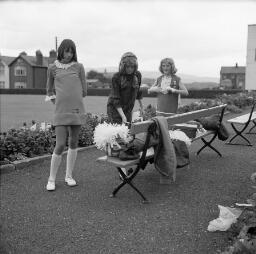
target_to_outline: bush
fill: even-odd
[[[180,106],[182,107],[178,108],[178,113],[184,113],[197,110],[204,109],[211,107],[217,106],[223,104],[227,104],[227,110],[233,113],[241,113],[243,108],[247,107],[252,105],[255,100],[256,102],[256,92],[249,92],[251,93],[245,92],[247,93],[239,93],[232,95],[228,95],[226,94],[218,96],[214,99],[202,99],[198,101],[192,103],[188,105]],[[145,116],[145,120],[149,119],[155,116],[156,114],[156,108],[151,105],[149,105],[145,108],[144,112]]]
[[[144,109],[144,120],[148,120],[149,119],[156,116],[156,108],[150,104]]]
[[[14,129],[10,129],[7,133],[1,133],[0,146],[1,152],[0,156],[0,160],[7,160],[12,161],[22,159],[29,157],[32,157],[44,154],[52,153],[55,143],[55,139],[52,138],[53,134],[52,130],[48,131],[42,131],[38,130],[32,131],[29,129],[23,128],[18,130]]]
[[[54,127],[44,131],[40,130],[39,124],[36,124],[35,121],[32,121],[32,126],[36,128],[29,128],[25,122],[21,129],[11,129],[4,133],[0,133],[0,157],[1,165],[11,161],[18,160],[45,154],[50,154],[53,152],[55,145],[55,136]],[[89,112],[86,116],[86,124],[82,126],[79,136],[79,140],[78,145],[81,147],[88,146],[93,144],[93,134],[94,130],[98,123],[109,122],[107,116],[103,114],[101,115],[94,115]]]

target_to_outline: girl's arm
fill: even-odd
[[[148,89],[148,93],[150,94],[151,93],[158,93],[162,91],[162,90],[157,84],[157,79],[155,82],[151,87],[151,88]]]
[[[47,82],[46,87],[47,95],[45,99],[45,101],[50,101],[55,104],[56,94],[55,96],[54,80],[54,76],[52,70],[52,66],[49,66],[47,72]]]
[[[172,93],[176,93],[178,94],[187,96],[189,94],[187,89],[184,84],[180,81],[179,85],[179,89],[175,89],[170,87],[171,88],[167,88],[168,91]]]
[[[252,174],[251,177],[251,181],[254,183],[256,183],[256,172]]]
[[[124,123],[127,123],[127,119],[124,113],[122,108],[120,107],[118,107],[116,108],[118,112],[122,119],[123,124]]]
[[[85,72],[84,68],[82,64],[80,64],[80,78],[82,86],[83,93],[83,97],[85,97],[87,94],[87,85],[85,76]]]
[[[113,103],[115,107],[122,119],[122,122],[125,123],[127,122],[127,119],[124,113],[120,103],[121,96],[120,95],[120,81],[117,76],[114,75],[112,79],[112,93]]]
[[[142,99],[143,97],[141,87],[140,87],[141,85],[142,76],[140,72],[138,71],[137,73],[139,85],[140,88],[138,92],[136,98],[138,100],[140,109],[141,115],[143,115],[143,108]]]

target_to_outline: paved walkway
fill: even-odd
[[[190,169],[185,168],[178,170],[176,183],[169,186],[160,186],[158,182],[159,176],[151,164],[137,177],[135,184],[139,186],[151,202],[145,205],[141,203],[138,195],[130,188],[126,187],[119,192],[116,198],[109,198],[109,194],[119,181],[114,169],[107,165],[95,163],[96,158],[103,153],[93,148],[79,153],[75,174],[79,186],[71,188],[64,185],[64,160],[57,178],[57,188],[55,192],[47,192],[45,188],[49,167],[49,160],[37,165],[30,166],[22,170],[1,175],[1,242],[0,253],[36,254],[49,253],[77,254],[82,253],[142,253],[195,254],[212,254],[228,245],[227,233],[223,232],[209,233],[207,229],[209,221],[218,217],[218,210],[217,205],[231,206],[236,202],[245,202],[252,192],[251,184],[249,177],[256,167],[256,135],[249,135],[254,147],[229,146],[219,141],[215,143],[225,157],[220,158],[212,150],[205,150],[197,158],[194,154],[199,147],[199,141],[193,144],[191,148],[191,162]]]

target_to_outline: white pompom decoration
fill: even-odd
[[[125,124],[120,125],[116,124],[109,124],[105,122],[97,125],[94,131],[94,143],[97,148],[101,150],[105,150],[106,152],[107,146],[113,147],[114,145],[119,146],[117,139],[122,140],[122,142],[127,143],[132,140],[132,136],[129,133],[129,131],[128,126],[124,125]]]

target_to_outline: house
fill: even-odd
[[[0,88],[9,88],[9,64],[16,58],[14,57],[4,56],[0,55]]]
[[[24,52],[20,53],[20,55],[12,60],[9,64],[9,75],[10,79],[9,86],[10,89],[15,88],[45,88],[47,80],[47,69],[49,64],[53,63],[56,58],[56,51],[52,50],[50,52],[49,57],[44,57],[39,49],[37,50],[35,56],[29,56]]]
[[[237,62],[235,66],[223,66],[221,67],[220,76],[220,88],[239,89],[245,89],[245,66],[238,66]]]

